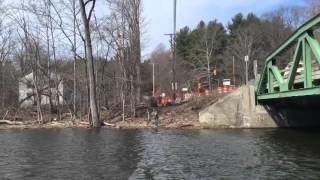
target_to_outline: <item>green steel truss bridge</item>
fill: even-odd
[[[256,92],[257,101],[262,103],[266,101],[277,101],[283,99],[288,99],[320,96],[320,68],[316,69],[315,66],[320,67],[320,45],[317,39],[316,29],[319,29],[320,25],[320,14],[318,14],[300,27],[285,41],[267,57],[263,71],[260,77],[259,83]],[[290,61],[289,66],[287,66],[287,73],[280,69],[279,64],[282,56],[292,50],[294,50],[294,54]]]

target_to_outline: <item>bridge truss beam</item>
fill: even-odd
[[[315,85],[313,82],[313,78],[312,73],[313,70],[312,53],[319,64],[320,62],[320,44],[316,39],[313,33],[313,29],[320,27],[320,14],[319,14],[307,22],[299,28],[283,43],[273,52],[267,57],[264,69],[258,84],[257,93],[257,99],[262,100],[278,98],[282,98],[298,96],[309,95],[315,95],[315,93],[320,95],[320,87]],[[278,58],[285,52],[294,45],[296,45],[295,51],[292,60],[292,64],[287,78],[284,78],[281,72],[276,64]],[[298,67],[301,60],[303,63],[303,88],[295,89],[294,85]],[[315,90],[318,88],[319,90]]]

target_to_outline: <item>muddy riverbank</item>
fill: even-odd
[[[165,122],[161,122],[159,126],[157,127],[152,121],[148,121],[148,119],[136,118],[138,119],[128,119],[124,121],[120,121],[110,124],[112,123],[105,123],[107,122],[102,123],[102,128],[126,129],[147,129],[151,128],[172,129],[200,129],[207,128],[204,126],[200,123],[196,121],[180,122],[176,122],[174,121],[170,123]],[[28,121],[30,122],[26,122],[19,124],[11,124],[13,125],[6,124],[2,124],[0,125],[0,129],[38,129],[42,128],[45,129],[45,128],[49,129],[58,128],[90,128],[90,126],[88,122],[81,121],[77,122],[67,121],[60,121],[50,122],[43,124],[39,124],[35,121]]]
[[[135,118],[127,118],[123,121],[121,116],[110,118],[109,112],[101,112],[101,120],[103,120],[103,128],[131,129],[143,129],[154,128],[156,127],[153,120],[152,113],[154,111],[158,112],[160,121],[158,128],[169,129],[200,129],[207,128],[207,126],[199,122],[199,111],[205,107],[216,102],[220,97],[213,95],[208,97],[195,98],[188,102],[178,105],[174,106],[151,108],[144,109],[140,114],[142,114],[141,117]],[[24,129],[47,128],[89,128],[90,126],[84,115],[82,119],[78,119],[72,120],[71,114],[65,114],[60,117],[61,120],[56,120],[60,118],[52,117],[46,117],[46,119],[52,119],[43,124],[39,124],[36,120],[36,116],[31,112],[18,113],[11,114],[9,113],[6,117],[11,124],[3,123],[0,122],[0,129],[8,129],[12,128],[17,129]]]

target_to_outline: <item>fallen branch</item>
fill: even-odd
[[[9,111],[7,110],[5,114],[2,118],[3,121],[6,117]]]
[[[88,126],[90,125],[89,122],[85,122],[81,121],[82,122],[78,122],[78,124]]]
[[[16,121],[4,120],[0,120],[0,124],[16,125],[24,125],[24,123],[22,122]]]
[[[105,126],[109,126],[113,127],[116,125],[114,124],[103,122],[102,122],[102,125]],[[78,122],[78,124],[88,126],[90,126],[89,122],[85,122],[81,121],[83,122]]]
[[[179,128],[193,127],[195,125],[193,124],[182,124],[184,125],[180,125]]]
[[[103,125],[108,126],[113,126],[111,127],[115,126],[115,124],[111,124],[109,123],[103,122]]]

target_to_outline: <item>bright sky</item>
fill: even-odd
[[[190,27],[195,27],[200,20],[208,21],[216,19],[226,25],[234,15],[240,12],[244,14],[251,12],[260,15],[266,12],[276,9],[281,6],[296,4],[303,5],[303,0],[177,0],[177,31],[181,28],[187,25]],[[173,32],[173,0],[143,0],[144,4],[144,15],[146,19],[146,25],[145,30],[147,34],[144,37],[144,46],[143,55],[147,56],[161,43],[169,47],[169,37],[164,35],[164,34]]]
[[[206,22],[216,19],[226,25],[234,15],[240,12],[244,14],[252,12],[258,15],[274,10],[282,6],[293,5],[303,5],[305,0],[177,0],[177,31],[186,25],[192,28],[198,24],[200,20],[204,20]],[[173,33],[173,0],[143,0],[145,24],[143,37],[143,58],[147,58],[150,54],[159,44],[163,44],[169,49],[169,37],[163,34]],[[97,3],[96,10],[98,14],[106,12],[106,5],[105,0],[98,0]],[[5,0],[6,4],[21,2],[23,0]]]

